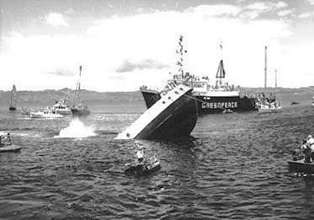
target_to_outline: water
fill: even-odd
[[[0,218],[7,219],[176,219],[180,218],[193,219],[197,218],[210,219],[311,219],[314,215],[314,177],[297,177],[288,171],[287,161],[290,157],[290,153],[309,133],[313,134],[314,108],[307,106],[296,106],[282,109],[280,113],[258,113],[215,115],[200,117],[190,139],[171,141],[141,141],[150,155],[156,154],[161,162],[162,169],[150,176],[137,178],[128,176],[123,173],[125,164],[134,160],[135,152],[134,141],[113,140],[116,134],[138,117],[140,112],[127,111],[97,112],[82,121],[74,121],[70,118],[51,120],[30,120],[20,114],[8,113],[4,108],[0,113],[0,132],[10,131],[15,144],[24,147],[20,153],[0,154]]]

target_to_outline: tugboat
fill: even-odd
[[[169,83],[181,84],[186,85],[193,88],[193,96],[198,102],[198,113],[200,114],[223,113],[227,111],[230,112],[238,112],[257,111],[256,100],[255,98],[250,98],[246,96],[240,96],[240,90],[233,85],[230,85],[224,81],[226,74],[224,67],[223,59],[220,60],[216,76],[216,81],[215,85],[211,85],[208,77],[202,77],[202,79],[183,70],[184,62],[184,56],[188,51],[184,49],[183,42],[183,36],[180,36],[179,41],[178,48],[176,52],[178,55],[178,59],[177,63],[178,69],[178,74],[174,74],[172,79],[169,80]],[[153,90],[149,89],[145,86],[142,86],[140,89],[145,100],[147,108],[150,108],[156,101],[160,99],[160,92]],[[222,45],[220,45],[220,49],[222,50]]]
[[[312,105],[314,108],[314,95],[312,98]]]
[[[79,79],[77,83],[75,92],[74,97],[74,103],[72,107],[71,108],[72,115],[75,117],[86,116],[90,114],[90,112],[87,106],[82,103],[80,97],[80,92],[81,86],[80,82],[82,70],[82,66],[80,66],[79,69]]]
[[[13,84],[12,89],[10,93],[10,101],[9,110],[12,111],[16,111],[16,86],[14,85]]]
[[[117,136],[116,139],[171,139],[185,136],[189,136],[195,125],[198,117],[197,110],[197,105],[195,100],[192,96],[192,91],[193,89],[184,85],[173,85],[168,85],[168,90],[164,90],[161,94],[161,98],[142,114],[136,121]]]

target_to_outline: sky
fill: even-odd
[[[184,45],[188,52],[185,61],[185,70],[199,76],[208,76],[213,83],[221,53],[219,44],[224,45],[222,54],[225,64],[227,82],[246,87],[262,87],[264,83],[264,47],[268,46],[268,86],[274,86],[275,69],[278,73],[278,86],[295,88],[314,85],[314,0],[198,0],[184,0],[178,1],[160,0],[5,0],[0,0],[0,90],[9,90],[14,82],[19,90],[32,90],[74,88],[78,76],[79,66],[83,65],[82,80],[82,88],[99,91],[128,91],[137,90],[142,84],[155,88],[161,88],[170,76],[169,72],[176,73],[176,56],[175,52],[180,34],[184,36]]]

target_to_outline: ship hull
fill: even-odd
[[[148,109],[129,127],[123,132],[118,135],[116,139],[177,139],[175,138],[190,136],[190,135],[196,124],[198,115],[197,112],[197,104],[195,100],[191,96],[192,89],[188,90],[182,94],[179,93],[180,87],[178,89],[174,89],[173,91],[162,97],[158,100]]]
[[[87,116],[90,114],[90,111],[86,109],[72,108],[71,111],[72,112],[72,116],[76,117]]]
[[[136,138],[141,139],[170,139],[182,137],[190,135],[192,131],[196,124],[197,118],[197,104],[194,100],[189,97],[192,94],[187,94],[188,96],[185,96],[175,102],[159,115],[145,130],[143,133]],[[159,125],[161,121],[165,122]],[[153,129],[155,130],[152,133],[151,130]]]
[[[243,97],[238,96],[224,97],[214,97],[198,95],[193,95],[197,103],[198,114],[206,114],[223,113],[227,109],[233,112],[244,112],[257,111],[258,109],[256,105],[256,100],[253,98],[249,98],[245,96]],[[160,94],[158,91],[150,90],[142,90],[141,91],[145,101],[147,108],[150,108],[154,103],[160,99]]]

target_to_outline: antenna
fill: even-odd
[[[264,75],[264,87],[266,90],[267,86],[267,46],[265,46],[265,60]]]

